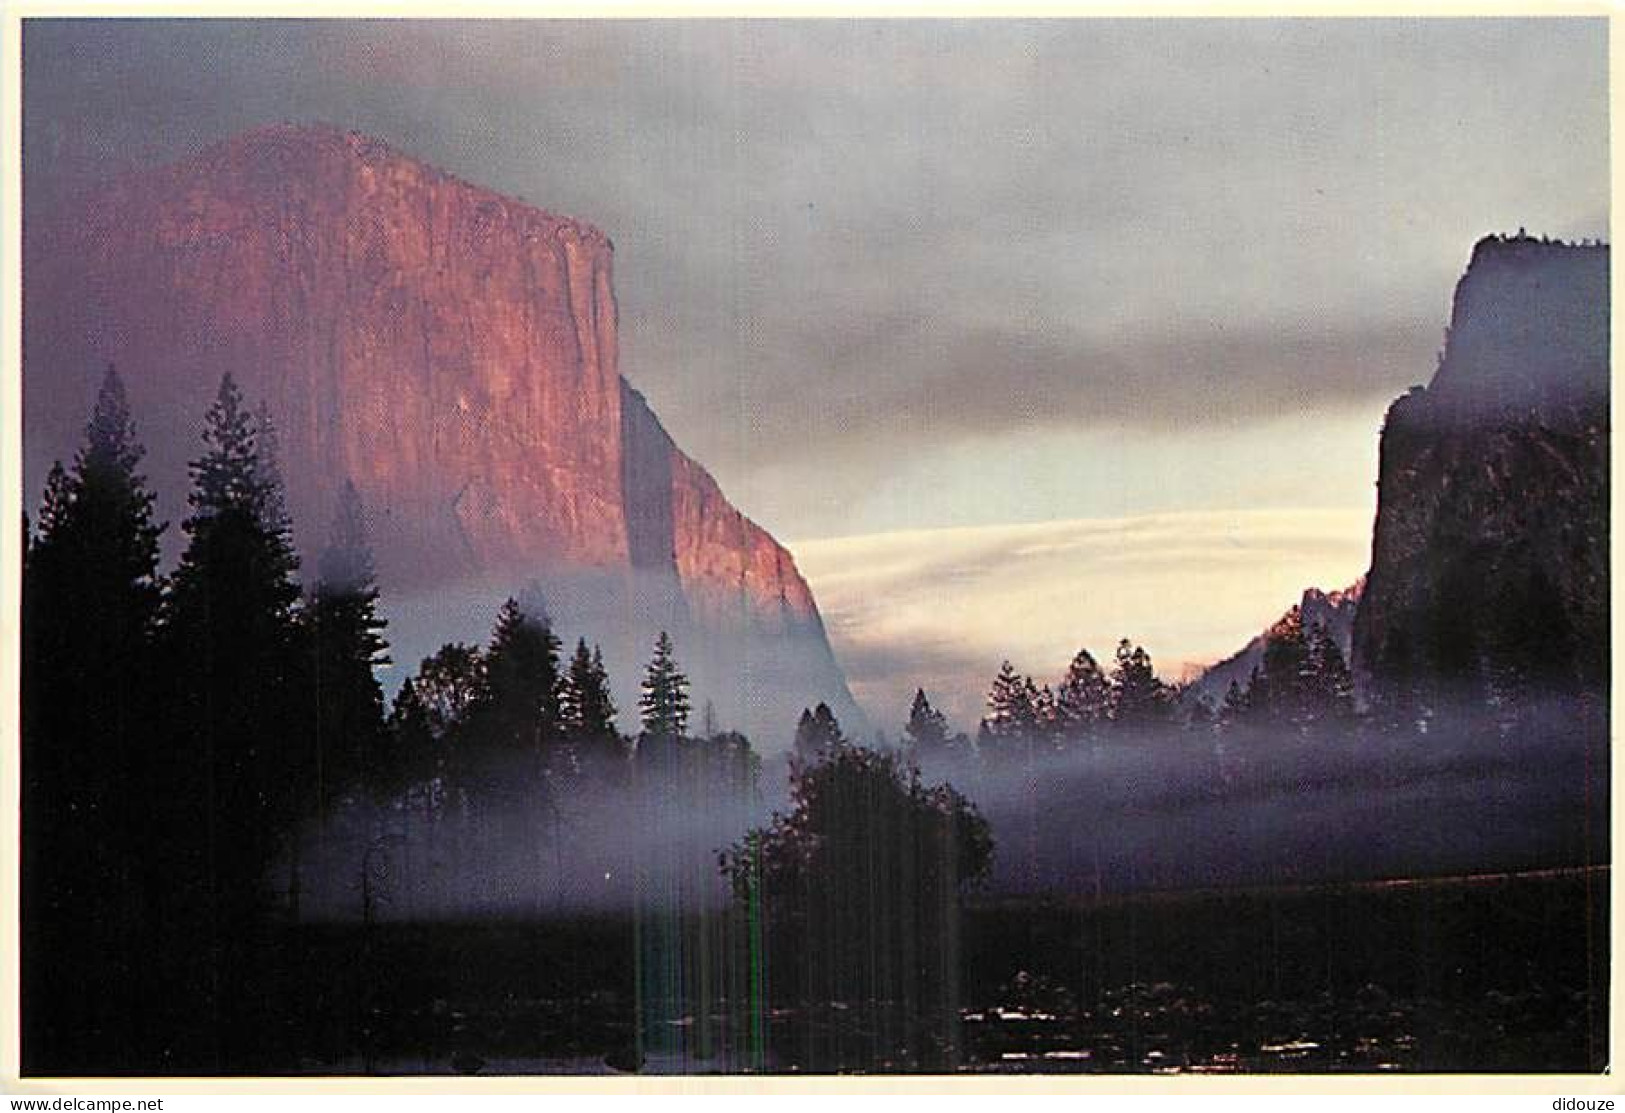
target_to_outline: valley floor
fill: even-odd
[[[987,899],[971,902],[961,922],[958,1041],[944,1051],[961,1072],[1591,1072],[1606,1066],[1609,869],[1595,868],[1302,887],[1145,894],[1113,898]],[[297,1004],[285,1018],[284,1060],[261,1067],[277,1073],[718,1073],[920,1069],[887,1051],[888,1005],[833,1001],[806,1008],[769,1010],[736,978],[730,993],[720,924],[603,916],[554,922],[306,927],[286,941],[299,966]],[[684,971],[711,969],[696,993],[683,992],[681,970],[665,981],[649,981],[650,940],[663,932],[700,942],[701,953],[679,960]]]

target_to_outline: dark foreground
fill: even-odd
[[[960,1071],[1071,1072],[1394,1071],[1597,1071],[1604,1068],[1607,1039],[1608,870],[1600,868],[1507,876],[1113,898],[974,902],[964,917],[960,941],[960,1020],[949,1053]],[[244,1073],[618,1073],[910,1069],[875,1055],[870,1010],[860,1002],[830,1001],[810,1008],[770,1010],[760,1005],[764,973],[728,974],[729,927],[724,921],[600,915],[539,923],[327,925],[292,929],[275,944],[280,984],[299,988],[266,1001],[263,1061],[242,1064]],[[689,941],[683,946],[650,946],[662,933]]]
[[[966,932],[967,1010],[964,1020],[968,1067],[976,1070],[1227,1073],[1237,1071],[1592,1072],[1606,1066],[1608,1007],[1608,869],[1519,875],[1202,894],[1149,895],[1110,903],[997,904],[973,911]]]

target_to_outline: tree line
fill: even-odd
[[[1232,733],[1269,731],[1306,735],[1350,726],[1358,720],[1351,673],[1337,641],[1321,623],[1306,627],[1296,606],[1268,633],[1261,658],[1244,684],[1232,681],[1222,702],[1214,704],[1191,690],[1159,679],[1149,652],[1127,638],[1120,640],[1107,670],[1087,647],[1079,649],[1053,687],[1019,671],[1006,659],[990,683],[975,736],[954,729],[922,688],[916,690],[900,735],[899,750],[911,759],[931,766],[972,764],[987,768],[1040,755],[1087,751],[1099,745],[1133,741],[1171,732]],[[804,713],[797,734],[797,750],[814,751],[829,743],[829,709],[821,707]]]

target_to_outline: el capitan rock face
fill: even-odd
[[[1379,697],[1401,685],[1444,685],[1473,700],[1526,684],[1597,691],[1607,682],[1609,661],[1609,253],[1606,246],[1554,244],[1521,237],[1483,239],[1457,289],[1446,351],[1430,387],[1414,389],[1391,405],[1383,431],[1372,563],[1354,627],[1353,663]]]
[[[730,505],[708,473],[679,450],[620,372],[612,245],[600,230],[457,180],[363,136],[320,127],[275,126],[229,140],[184,163],[126,178],[74,208],[25,227],[25,482],[35,492],[51,460],[73,454],[102,367],[114,361],[128,385],[163,514],[178,523],[203,417],[222,372],[232,372],[251,399],[264,400],[279,428],[290,509],[306,559],[321,547],[338,487],[351,478],[367,505],[385,593],[410,596],[473,583],[504,593],[531,577],[541,579],[567,630],[613,641],[596,623],[624,618],[625,668],[634,667],[656,626],[670,626],[698,657],[696,681],[725,688],[729,671],[770,655],[777,677],[806,676],[790,700],[831,699],[852,708],[810,592],[786,549]]]

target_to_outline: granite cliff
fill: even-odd
[[[1607,682],[1609,663],[1609,256],[1607,246],[1552,243],[1522,236],[1481,240],[1457,289],[1445,350],[1433,381],[1392,403],[1383,430],[1372,561],[1353,631],[1353,663],[1377,697],[1418,686],[1478,701],[1529,685],[1562,691],[1597,690]]]
[[[279,429],[289,504],[306,558],[320,548],[339,486],[350,478],[367,504],[385,596],[417,601],[444,618],[451,585],[482,600],[539,579],[566,632],[602,639],[623,670],[635,670],[656,627],[673,627],[701,690],[732,724],[774,730],[804,703],[826,698],[855,715],[811,594],[788,551],[727,501],[713,478],[675,445],[644,400],[620,375],[612,243],[599,229],[469,184],[358,134],[291,124],[258,130],[222,143],[185,162],[128,177],[25,228],[26,484],[36,492],[52,459],[72,455],[101,368],[114,361],[126,381],[149,453],[147,469],[171,521],[184,517],[185,469],[220,374],[230,370],[251,398],[264,400]],[[441,630],[434,637],[473,636],[478,630]]]

